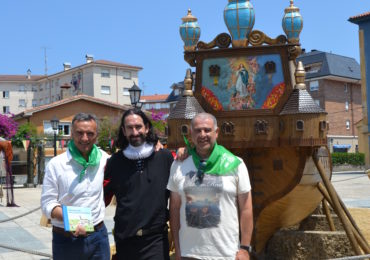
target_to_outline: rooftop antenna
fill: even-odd
[[[48,74],[47,59],[47,52],[46,50],[51,48],[48,48],[44,46],[44,47],[41,48],[44,50],[44,59],[45,69],[45,73],[43,74],[47,75]]]

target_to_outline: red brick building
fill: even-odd
[[[327,118],[329,123],[328,144],[331,151],[355,152],[358,147],[358,134],[355,124],[362,119],[361,82],[360,66],[356,60],[352,58],[314,50],[303,54],[297,59],[303,62],[306,72],[306,80],[307,90],[309,91],[316,103],[320,105],[328,114]]]

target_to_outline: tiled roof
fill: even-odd
[[[335,54],[319,51],[310,51],[312,52],[305,53],[301,55],[297,58],[297,61],[302,61],[305,66],[311,64],[318,63],[322,63],[321,68],[318,72],[314,73],[306,73],[306,79],[328,76],[334,76],[352,79],[359,80],[361,79],[361,75],[360,66],[357,61],[353,58],[343,56]]]
[[[154,94],[156,95],[151,95],[141,96],[140,101],[142,102],[159,101],[165,101],[168,97],[170,95],[166,94]]]
[[[176,105],[170,112],[168,119],[190,119],[194,118],[196,114],[204,112],[203,108],[200,105],[194,96],[182,96],[178,102],[177,101]]]
[[[27,75],[0,75],[0,81],[12,81],[29,82],[36,81],[40,79],[44,78],[47,76],[41,75],[31,75],[30,79],[28,79]]]
[[[72,96],[52,103],[40,106],[35,107],[30,109],[28,109],[20,113],[15,115],[15,117],[21,117],[24,115],[31,115],[34,113],[38,112],[55,107],[56,107],[69,103],[79,100],[85,100],[104,105],[124,110],[127,110],[133,107],[126,105],[119,105],[115,103],[109,102],[105,100],[86,95],[75,95],[77,96]]]
[[[103,60],[96,60],[92,62],[92,63],[104,65],[119,66],[129,68],[131,69],[142,70],[142,67],[134,66],[121,63],[111,61]],[[88,62],[87,64],[89,64]],[[84,63],[83,65],[85,65]]]
[[[315,103],[311,96],[307,91],[306,89],[294,89],[287,102],[280,113],[280,115],[296,114],[307,113],[326,113],[320,106]]]
[[[366,12],[364,13],[359,15],[353,16],[348,19],[348,21],[355,23],[360,22],[366,20],[370,20],[370,12]]]

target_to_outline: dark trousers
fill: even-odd
[[[108,236],[106,228],[104,224],[101,228],[86,237],[78,236],[80,237],[69,236],[59,233],[53,232],[52,248],[53,256],[53,260],[66,260],[64,259],[73,260],[110,260],[110,249]]]
[[[161,234],[155,234],[143,236],[139,237],[139,236],[132,237],[121,240],[116,237],[115,239],[116,245],[116,259],[121,260],[169,260],[169,247],[168,236],[166,232]]]

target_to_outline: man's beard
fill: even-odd
[[[137,147],[143,144],[146,140],[146,136],[144,134],[140,134],[136,136],[129,136],[128,140],[130,144],[131,145],[135,147]]]

